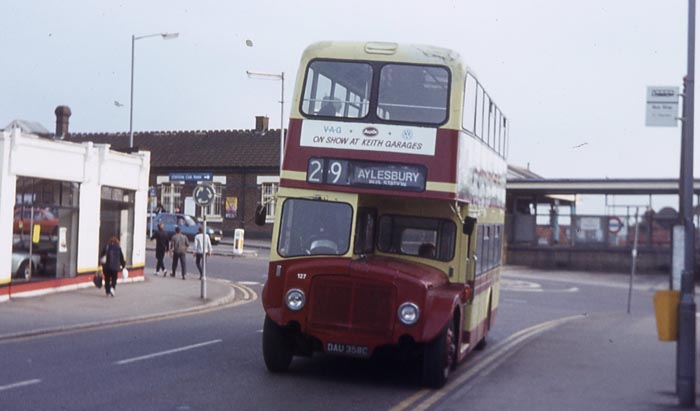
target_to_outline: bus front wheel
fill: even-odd
[[[270,372],[283,372],[287,371],[291,362],[293,355],[293,348],[284,329],[266,316],[264,322],[262,341],[263,345],[263,355],[266,366]]]
[[[456,341],[454,321],[451,319],[445,329],[432,341],[426,344],[423,357],[423,380],[424,384],[433,388],[441,388],[446,382],[450,371],[455,364],[456,358]]]

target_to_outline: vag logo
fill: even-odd
[[[379,133],[378,129],[374,127],[365,127],[362,132],[364,136],[369,137],[376,137]]]

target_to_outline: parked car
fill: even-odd
[[[199,224],[193,216],[180,213],[163,213],[163,212],[154,216],[152,220],[154,232],[157,228],[157,224],[162,223],[164,232],[171,236],[175,233],[175,227],[179,226],[182,233],[188,237],[188,239],[193,240],[198,231]],[[222,230],[207,226],[207,232],[213,245],[219,244],[222,239],[223,235]],[[151,224],[150,220],[147,224]]]
[[[33,223],[41,227],[41,234],[47,234],[52,236],[56,236],[58,232],[58,219],[48,208],[34,208]],[[14,211],[14,217],[13,232],[25,234],[31,231],[30,223],[32,220],[32,211],[30,207],[24,208],[17,207]]]
[[[12,254],[12,275],[11,273],[12,278],[25,279],[29,278],[30,257],[29,248],[29,240],[20,240],[13,243]],[[40,253],[34,252],[31,256],[31,269],[32,273],[36,274],[42,265]]]

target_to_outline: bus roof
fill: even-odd
[[[445,48],[427,45],[415,44],[402,44],[390,42],[357,42],[335,41],[323,41],[312,44],[305,49],[302,60],[321,57],[332,58],[341,58],[390,61],[409,61],[430,64],[446,65],[451,67],[462,66],[460,55],[455,51]]]

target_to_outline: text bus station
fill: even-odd
[[[293,356],[311,356],[314,352],[368,358],[379,350],[393,349],[420,363],[425,385],[442,387],[452,369],[473,349],[483,348],[498,308],[500,267],[502,256],[508,123],[475,76],[454,51],[429,46],[388,43],[319,42],[308,47],[303,54],[293,98],[279,190],[275,200],[275,219],[268,275],[261,299],[266,313],[263,332],[263,353],[267,368],[275,373],[288,370]]]

